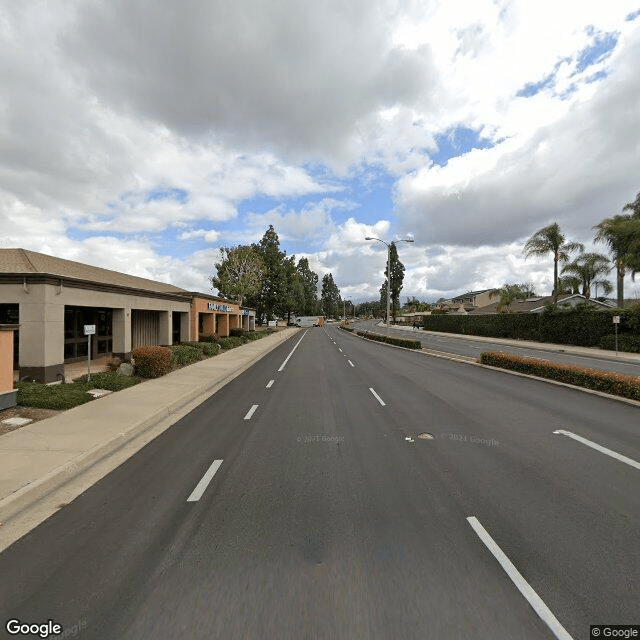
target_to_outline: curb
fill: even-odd
[[[104,442],[66,462],[47,474],[27,484],[0,500],[0,522],[5,525],[41,500],[117,452],[128,444],[163,420],[169,417],[202,395],[212,396],[222,387],[252,366],[256,362],[295,335],[297,331],[284,338],[278,339],[272,347],[255,359],[251,360],[229,373],[223,378],[211,383],[206,383],[193,389],[179,399],[132,425],[127,429],[108,441]],[[176,424],[171,422],[166,428]]]
[[[640,401],[635,400],[611,394],[550,379],[523,373],[503,368],[483,364],[478,362],[474,358],[466,359],[462,356],[445,354],[441,352],[437,352],[424,349],[420,350],[379,342],[382,345],[429,356],[480,367],[500,372],[561,386],[566,388],[580,391],[608,399],[626,403],[632,406],[640,407]],[[365,337],[352,333],[357,338],[366,339]],[[373,340],[369,342],[379,343]]]

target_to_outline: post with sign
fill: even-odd
[[[618,325],[620,322],[620,317],[619,315],[615,315],[614,317],[613,315],[613,321],[615,329],[615,345],[616,355],[618,355]]]
[[[84,333],[88,339],[88,381],[90,381],[90,374],[91,352],[91,343],[92,337],[96,332],[96,325],[84,325]]]

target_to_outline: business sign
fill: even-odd
[[[84,325],[84,335],[95,335],[96,331],[96,325]]]
[[[251,310],[242,310],[242,315],[245,316],[254,316],[255,314],[255,312]]]
[[[231,306],[223,304],[211,303],[212,302],[208,303],[208,310],[213,311],[219,311],[229,313],[233,312],[233,308]]]

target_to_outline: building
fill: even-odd
[[[500,307],[499,301],[493,303],[470,312],[471,315],[482,314],[494,314],[499,312],[530,313],[542,313],[548,305],[552,304],[553,300],[553,296],[535,296],[525,299],[515,300],[507,307]],[[561,309],[567,309],[574,308],[579,304],[586,304],[601,309],[609,309],[616,306],[610,303],[599,301],[595,299],[586,299],[582,294],[563,294],[558,296],[556,308]]]
[[[486,306],[495,301],[499,296],[497,289],[484,289],[486,290],[471,291],[452,298],[452,306],[462,313],[462,309],[467,312],[473,311],[474,309]]]
[[[167,345],[194,340],[204,335],[216,333],[225,337],[231,328],[240,327],[250,330],[255,329],[255,311],[218,297],[196,292],[190,292],[175,286],[22,249],[0,249],[0,323],[20,324],[14,339],[14,367],[19,369],[21,378],[26,377],[45,383],[64,378],[64,363],[87,358],[90,339],[92,356],[112,354],[127,358],[135,347],[146,345]],[[95,333],[90,336],[85,335],[85,326],[95,327]]]

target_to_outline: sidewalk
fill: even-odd
[[[607,360],[627,362],[640,365],[640,354],[621,352],[616,353],[612,350],[605,350],[594,347],[583,347],[531,341],[458,334],[432,331],[397,325],[390,325],[391,329],[396,330],[407,331],[415,335],[418,340],[420,336],[429,335],[483,342],[488,342],[539,350],[585,356]],[[386,324],[380,322],[377,326],[381,328],[386,328]]]
[[[289,328],[183,368],[164,376],[103,397],[49,418],[0,436],[0,551],[18,537],[7,532],[12,520],[23,518],[26,512],[49,495],[98,463],[103,464],[105,459],[127,446],[130,442],[164,421],[163,430],[181,418],[179,411],[197,399],[199,403],[230,381],[300,330]],[[46,510],[49,515],[55,511],[54,507]],[[121,458],[112,467],[122,463]]]

